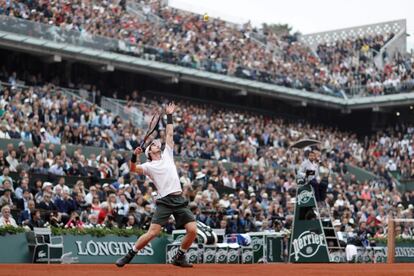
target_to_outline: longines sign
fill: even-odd
[[[78,255],[83,256],[87,255],[94,256],[111,256],[109,255],[116,256],[125,255],[133,246],[135,242],[108,241],[110,242],[104,241],[95,241],[91,240],[87,242],[81,241],[76,241]],[[146,256],[150,256],[154,255],[154,251],[151,244],[150,244],[140,251],[139,251],[137,255]]]
[[[78,257],[80,263],[113,263],[120,257],[126,254],[133,246],[137,238],[136,236],[128,237],[121,237],[112,235],[101,237],[94,237],[89,235],[81,236],[64,235],[64,249],[65,253],[72,252],[72,256]],[[141,250],[133,260],[132,263],[145,263],[154,264],[158,263],[161,264],[166,262],[165,258],[166,246],[169,242],[166,237],[163,237],[152,240],[145,248]]]

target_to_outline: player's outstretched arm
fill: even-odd
[[[141,147],[137,147],[134,151],[131,158],[130,165],[130,171],[141,175],[142,174],[144,173],[143,170],[142,166],[136,164],[137,159],[138,157],[142,152],[143,151]]]
[[[174,112],[176,108],[175,104],[173,103],[169,103],[166,107],[167,120],[166,133],[166,143],[172,150],[174,146],[173,135],[173,128],[172,115]]]

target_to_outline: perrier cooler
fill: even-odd
[[[265,233],[263,232],[252,232],[247,234],[251,237],[251,244],[253,251],[253,263],[258,263],[259,261],[263,261],[263,259],[266,255],[265,254]]]

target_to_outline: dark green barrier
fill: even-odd
[[[399,181],[400,185],[398,187],[401,192],[409,191],[413,191],[414,189],[414,180],[401,180]]]
[[[355,175],[356,179],[361,182],[368,181],[376,178],[377,176],[371,172],[368,171],[364,169],[350,165],[348,163],[347,167],[348,171],[352,174]]]
[[[112,263],[129,249],[136,240],[136,237],[121,237],[113,235],[109,235],[104,237],[95,237],[88,235],[80,236],[68,235],[64,235],[64,249],[65,253],[72,252],[72,257],[78,257],[80,263]],[[32,263],[32,257],[29,251],[25,232],[17,234],[12,234],[0,235],[0,263]],[[168,238],[162,237],[152,241],[150,246],[146,247],[139,255],[135,257],[132,263],[165,263],[166,259],[165,249],[167,244],[169,244]],[[371,250],[358,250],[358,262],[386,262],[386,256],[387,252],[385,244],[379,244]],[[396,246],[396,263],[414,263],[414,243],[410,242],[398,242]],[[279,261],[280,252],[279,251],[279,241],[275,239],[278,248],[275,250],[268,250],[267,255],[268,261]],[[343,261],[346,256],[342,256]]]
[[[0,263],[29,263],[32,261],[32,257],[29,253],[29,249],[25,233],[20,233],[18,234],[7,234],[3,236],[0,236]]]
[[[129,237],[121,237],[113,235],[109,235],[104,237],[95,237],[88,235],[81,235],[77,236],[71,235],[63,235],[65,253],[72,252],[72,257],[78,257],[80,263],[114,263],[120,257],[126,253],[136,241],[137,237],[133,236]],[[32,256],[29,252],[28,243],[25,233],[0,236],[0,263],[32,263]],[[166,262],[166,245],[170,243],[166,237],[161,237],[154,240],[134,258],[133,263],[141,263],[162,264]]]
[[[78,257],[80,263],[113,263],[120,257],[126,254],[136,241],[137,237],[134,236],[130,237],[121,237],[113,235],[109,235],[104,237],[95,237],[88,235],[80,236],[64,235],[64,252],[72,252],[72,257]],[[154,240],[142,250],[141,250],[133,260],[132,263],[162,264],[166,262],[166,245],[170,243],[166,237],[161,237]]]
[[[398,263],[413,263],[414,261],[414,242],[398,242],[396,243],[395,254],[395,262]],[[379,247],[383,247],[382,255],[381,256],[385,263],[387,258],[387,254],[386,245],[384,244],[380,244]]]
[[[357,247],[357,253],[355,261],[357,263],[387,263],[387,248],[385,244],[378,244],[378,246],[363,248],[365,247]],[[395,263],[414,263],[414,242],[398,242],[396,246],[395,253]],[[334,252],[331,256],[338,260],[335,262],[346,262],[345,252]]]

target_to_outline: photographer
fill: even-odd
[[[67,223],[66,222],[65,228],[75,228],[82,229],[84,228],[84,224],[81,220],[79,214],[75,211],[74,210],[71,214],[70,218]]]
[[[244,213],[243,217],[240,217],[239,222],[239,232],[244,233],[253,232],[257,231],[255,224],[254,219],[252,216],[252,213],[250,209],[246,209],[244,212]]]
[[[63,224],[61,220],[61,216],[59,212],[55,211],[51,211],[53,212],[50,212],[49,217],[48,215],[49,219],[48,222],[50,226],[56,227],[60,227],[59,228],[63,226]]]

